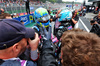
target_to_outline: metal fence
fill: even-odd
[[[3,8],[4,9],[6,13],[12,14],[17,13],[25,13],[26,11],[25,4],[20,6],[19,4],[10,4],[9,6],[5,6],[5,3],[0,3],[0,8]],[[67,5],[63,3],[59,4],[52,4],[46,3],[42,5],[33,5],[35,4],[30,5],[30,12],[32,12],[36,10],[37,8],[42,7],[46,8],[47,9],[52,9],[50,10],[58,8],[59,9],[67,7],[65,6]]]
[[[5,4],[4,6],[0,6],[1,9],[2,7],[5,11],[5,12],[10,14],[17,13],[25,13],[26,12],[26,8],[24,4],[24,6],[9,6],[5,7]],[[31,5],[30,8],[30,12],[31,12],[35,11],[38,7],[42,7],[46,8],[42,5]]]

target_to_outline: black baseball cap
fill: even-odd
[[[18,21],[13,19],[2,19],[4,20],[0,20],[0,50],[13,46],[13,45],[21,40],[21,39],[26,38],[33,38],[35,36],[35,32],[34,29],[30,28],[26,28],[23,24],[20,24],[22,23]]]

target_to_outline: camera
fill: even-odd
[[[90,32],[97,34],[99,37],[100,35],[100,25],[98,24],[94,24],[91,29]]]
[[[96,20],[91,20],[90,23],[94,23],[95,21]]]

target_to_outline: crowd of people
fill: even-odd
[[[5,14],[3,9],[0,9],[0,66],[99,66],[100,64],[100,37],[97,35],[93,33],[89,33],[80,29],[75,29],[74,27],[77,22],[78,22],[79,18],[78,14],[77,16],[78,10],[76,10],[72,12],[68,10],[58,10],[56,14],[56,16],[51,16],[50,13],[51,13],[50,10],[48,10],[44,8],[39,8],[35,10],[34,15],[34,19],[36,23],[33,27],[34,28],[27,28],[24,26],[23,21],[20,22],[16,20],[12,19],[12,17],[10,14],[6,13]],[[98,16],[94,17],[95,18],[91,20],[91,24],[93,25],[93,20],[95,20],[95,24],[99,23],[99,18],[100,14],[99,12]],[[57,29],[55,34],[52,33],[52,25],[50,24],[52,21],[55,22],[55,28],[53,29]],[[63,30],[59,32],[59,29]],[[59,49],[59,53],[58,55],[58,51]],[[53,36],[54,34],[54,38]],[[57,46],[58,45],[60,46]]]
[[[0,5],[3,6],[9,7],[10,6],[21,6],[25,5],[25,0],[23,1],[15,0],[17,1],[12,0],[10,1],[0,1]],[[30,5],[40,5],[45,4],[43,2],[39,1],[30,1]]]

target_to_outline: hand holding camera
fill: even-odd
[[[28,40],[29,44],[30,47],[32,51],[36,50],[38,48],[39,42],[40,41],[39,37],[37,33],[35,33],[35,39],[31,40],[31,39]]]

